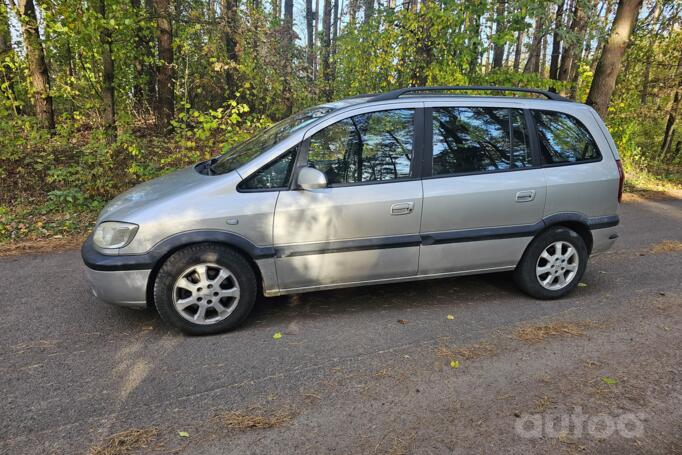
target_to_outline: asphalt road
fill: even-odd
[[[682,241],[682,200],[630,202],[622,206],[620,238],[612,251],[592,259],[580,288],[560,301],[538,302],[518,292],[508,273],[321,292],[260,302],[243,328],[224,335],[190,338],[166,327],[154,312],[129,310],[98,303],[87,288],[78,251],[0,258],[0,396],[0,453],[85,453],[107,443],[109,435],[134,428],[150,431],[143,453],[488,453],[500,450],[522,453],[556,451],[671,453],[682,451],[682,252],[650,250],[664,240]],[[605,415],[614,419],[626,412],[637,414],[643,426],[637,436],[580,434],[574,431],[553,433],[545,427],[540,437],[523,436],[514,425],[529,413],[572,415],[577,405],[588,415]],[[519,335],[518,327],[545,326],[558,322],[573,325],[533,343]],[[259,416],[282,421],[272,428],[256,428],[231,420],[229,416]],[[277,330],[283,334],[280,340],[271,338]],[[460,362],[458,369],[450,366],[452,359]]]

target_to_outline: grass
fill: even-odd
[[[48,252],[71,250],[79,248],[85,240],[85,234],[73,233],[72,235],[47,238],[38,238],[34,240],[6,243],[0,243],[0,257],[18,256],[26,254]]]
[[[44,202],[36,201],[4,206],[0,205],[0,247],[4,250],[16,248],[29,249],[28,245],[43,241],[51,241],[56,247],[59,243],[75,238],[82,238],[85,232],[92,228],[98,213],[102,207],[102,203],[94,203],[90,206],[74,206],[56,201]]]
[[[670,169],[658,171],[656,173],[648,171],[645,169],[637,169],[627,165],[625,172],[626,176],[625,183],[625,200],[635,200],[639,197],[643,197],[649,199],[661,199],[682,198],[682,170],[678,169]]]
[[[652,245],[649,250],[650,253],[655,254],[673,252],[682,252],[682,242],[675,240],[666,240],[659,242]]]
[[[577,337],[585,334],[584,330],[595,325],[593,322],[587,321],[579,322],[555,322],[539,325],[529,325],[516,329],[513,333],[514,338],[529,343],[537,343],[543,341],[548,337],[569,336]]]
[[[215,422],[231,429],[245,430],[252,429],[261,429],[277,427],[282,425],[292,420],[294,416],[292,412],[285,410],[269,414],[265,413],[252,413],[252,411],[228,411],[220,413],[213,418]]]
[[[134,429],[126,430],[115,434],[108,437],[102,445],[91,447],[89,451],[89,455],[126,455],[142,449],[148,448],[156,439],[158,435],[158,429],[151,427],[152,428]]]

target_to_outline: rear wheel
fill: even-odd
[[[585,243],[581,236],[571,229],[564,227],[553,227],[542,233],[531,242],[514,272],[514,277],[517,284],[524,292],[536,298],[543,299],[552,299],[559,298],[569,293],[576,287],[584,272],[587,264],[588,254]]]
[[[257,285],[255,273],[246,259],[231,248],[217,244],[204,243],[190,246],[176,252],[168,258],[159,271],[154,286],[154,301],[157,309],[163,320],[188,334],[197,335],[219,333],[235,328],[246,318],[252,309],[255,301]]]

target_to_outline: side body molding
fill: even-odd
[[[81,250],[81,254],[86,266],[94,270],[107,271],[152,269],[160,259],[174,249],[190,244],[204,242],[217,242],[231,245],[242,250],[255,260],[273,257],[275,253],[274,247],[270,246],[263,247],[255,245],[245,238],[237,234],[225,231],[215,230],[194,230],[175,234],[159,242],[146,253],[130,255],[106,255],[98,252],[93,245],[92,236],[88,237]]]

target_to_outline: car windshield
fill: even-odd
[[[258,133],[249,139],[233,147],[227,152],[216,159],[210,168],[214,173],[221,174],[231,171],[250,161],[259,155],[267,151],[273,146],[286,138],[296,131],[331,112],[334,108],[327,106],[317,106],[300,112],[285,119]]]

